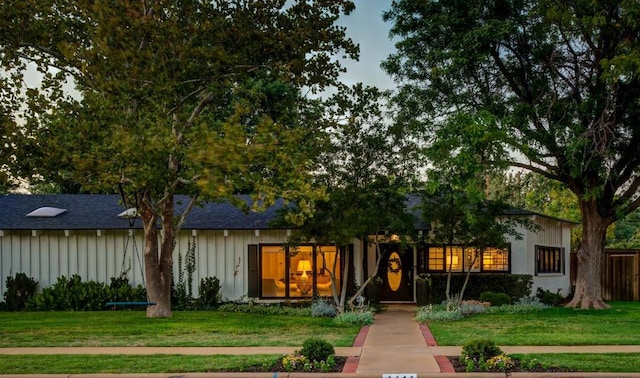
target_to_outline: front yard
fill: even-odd
[[[461,345],[468,340],[480,337],[491,339],[497,344],[514,346],[519,345],[640,345],[640,303],[632,302],[614,302],[609,310],[587,311],[558,307],[530,313],[486,313],[473,315],[456,321],[446,322],[430,322],[429,326],[439,345]]]
[[[173,319],[147,319],[143,311],[108,311],[104,312],[24,312],[14,313],[0,312],[0,347],[105,346],[285,346],[300,347],[305,339],[320,336],[335,346],[351,346],[359,330],[358,326],[340,325],[329,319],[290,315],[274,315],[219,312],[174,312]],[[612,309],[601,311],[585,311],[560,308],[553,308],[526,314],[487,313],[449,322],[430,322],[429,327],[440,345],[461,345],[469,340],[480,337],[491,339],[499,345],[640,345],[640,303],[612,303]],[[0,358],[0,371],[6,374],[81,373],[205,372],[212,371],[254,371],[272,366],[280,356],[272,355],[210,356],[154,355],[150,356],[128,355],[15,355],[8,358]],[[551,366],[563,366],[584,371],[640,372],[640,354],[546,354],[531,356]]]

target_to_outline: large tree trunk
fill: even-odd
[[[587,309],[603,309],[611,307],[602,299],[602,293],[601,272],[604,255],[604,243],[607,226],[611,223],[608,219],[603,219],[597,210],[597,204],[593,201],[582,201],[581,199],[580,204],[582,216],[582,241],[577,251],[577,270],[576,285],[573,299],[565,306],[569,307]]]
[[[158,240],[157,217],[151,208],[150,210],[147,205],[142,205],[141,214],[144,230],[145,245],[144,249],[145,279],[146,283],[148,300],[157,304],[147,307],[147,318],[172,317],[171,303],[172,265],[173,265],[172,256],[175,237],[175,233],[173,225],[173,198],[170,198],[160,205],[162,214],[161,218],[162,232],[160,244]]]

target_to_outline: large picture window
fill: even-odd
[[[558,247],[540,246],[536,245],[535,249],[536,267],[536,274],[542,273],[543,274],[549,273],[562,274],[564,273],[564,266],[563,262],[564,258],[564,248]]]
[[[486,271],[495,272],[508,272],[510,269],[510,248],[486,248],[483,252],[474,247],[450,246],[439,246],[431,245],[426,248],[428,267],[428,272],[448,272],[449,270],[453,272],[465,272],[469,271],[474,272]]]
[[[261,298],[302,298],[311,297],[316,293],[321,296],[327,296],[332,295],[330,272],[334,272],[336,288],[340,290],[341,278],[341,256],[334,246],[304,245],[297,246],[267,245],[261,245],[259,254],[261,278]]]

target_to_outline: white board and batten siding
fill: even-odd
[[[567,295],[571,291],[569,270],[570,258],[570,252],[571,232],[572,224],[549,218],[535,215],[534,220],[542,228],[536,232],[529,232],[521,229],[522,239],[518,240],[511,238],[511,249],[512,253],[511,270],[513,274],[529,274],[533,275],[533,279],[532,296],[536,293],[538,288],[555,292],[559,289],[563,295]],[[544,274],[536,274],[536,255],[535,257],[536,246],[543,246],[564,248],[564,273]]]
[[[124,271],[132,285],[144,284],[143,279],[144,250],[142,230],[136,230],[129,237],[129,229],[117,230],[87,230],[5,231],[0,238],[0,296],[6,291],[6,278],[22,272],[38,281],[40,290],[53,284],[63,275],[68,278],[75,274],[81,276],[83,281],[91,280],[108,283],[111,277],[118,277]],[[198,284],[202,278],[215,276],[220,280],[222,297],[231,300],[241,299],[247,292],[248,283],[247,272],[247,248],[248,244],[273,243],[282,243],[287,237],[286,230],[198,230],[181,230],[178,235],[174,252],[174,281],[178,276],[178,254],[182,255],[183,267],[189,243],[195,241],[196,269],[193,275],[193,294],[197,297]]]

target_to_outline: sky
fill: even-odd
[[[380,64],[388,55],[394,51],[394,46],[389,37],[390,24],[382,21],[382,13],[391,8],[391,0],[354,0],[356,8],[350,15],[341,17],[339,24],[346,27],[347,36],[360,46],[360,58],[358,62],[352,61],[344,62],[348,72],[341,77],[345,84],[353,84],[360,82],[372,86],[376,86],[382,89],[390,89],[395,88],[392,79],[380,68]]]

